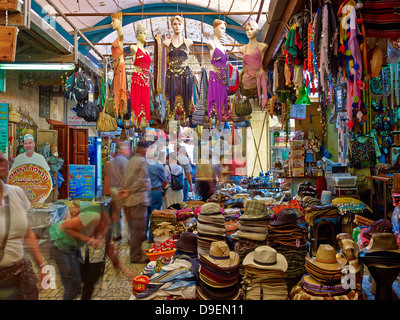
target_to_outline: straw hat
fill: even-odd
[[[288,264],[286,258],[281,254],[277,252],[274,248],[267,246],[259,246],[253,251],[248,254],[243,261],[243,266],[249,266],[261,269],[270,270],[280,270],[284,272],[288,269]]]
[[[370,74],[371,78],[373,78],[377,77],[380,73],[382,69],[382,64],[383,58],[382,51],[379,45],[375,45],[375,46],[372,50],[372,56],[370,60],[370,70],[371,70]]]
[[[322,270],[333,271],[337,271],[342,269],[346,265],[347,261],[346,259],[341,257],[337,258],[335,250],[331,245],[327,244],[321,244],[318,249],[316,256],[312,258],[310,257],[304,257],[308,262]]]
[[[400,253],[400,250],[397,241],[396,235],[392,233],[384,232],[386,233],[374,233],[371,238],[371,240],[368,246],[360,250],[363,252],[367,253],[371,252],[388,251],[393,252]]]
[[[239,266],[239,254],[233,251],[230,251],[229,247],[227,243],[223,241],[216,241],[211,243],[209,255],[204,256],[205,259],[216,267],[220,269],[231,269]]]

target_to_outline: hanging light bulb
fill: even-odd
[[[299,90],[299,94],[297,99],[295,102],[295,104],[311,105],[311,102],[308,95],[308,91],[307,87],[303,84],[300,88]]]

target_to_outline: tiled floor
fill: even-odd
[[[105,274],[102,279],[98,281],[92,297],[93,300],[128,300],[132,294],[132,286],[130,281],[120,272],[113,267],[109,259],[107,259]],[[127,267],[136,275],[140,274],[140,273],[145,266],[145,264],[131,264],[129,260],[129,247],[127,241],[124,239],[117,242],[121,258]],[[58,272],[56,278],[56,289],[41,289],[39,295],[39,300],[62,300],[64,290]],[[364,271],[363,284],[363,292],[366,300],[374,300],[374,296],[371,292],[371,287],[373,287],[368,275],[368,271],[365,267]],[[400,275],[393,285],[393,289],[395,296],[400,297]],[[144,242],[142,248],[146,249],[152,245],[148,242]],[[48,263],[54,265],[54,262],[48,257]]]

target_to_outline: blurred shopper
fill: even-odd
[[[126,168],[122,186],[124,188],[117,194],[124,198],[124,209],[130,233],[130,259],[131,263],[148,263],[148,258],[143,258],[143,252],[141,248],[142,243],[145,239],[146,229],[147,206],[151,206],[151,184],[148,172],[148,167],[146,159],[147,146],[147,142],[143,141],[139,141],[133,157],[131,157]]]
[[[217,179],[217,173],[212,163],[211,151],[208,159],[202,157],[197,165],[196,172],[196,183],[197,193],[202,196],[202,201],[206,202],[212,196],[216,189]]]
[[[182,166],[185,172],[184,186],[183,193],[183,202],[187,202],[189,193],[193,191],[192,176],[191,178],[192,167],[189,156],[188,155],[185,146],[180,146],[177,157],[178,163],[178,164]]]
[[[46,264],[38,244],[36,236],[29,225],[28,214],[30,203],[24,192],[20,187],[6,184],[8,174],[10,166],[8,161],[0,151],[0,201],[1,205],[0,210],[0,300],[38,300],[38,290],[37,285],[38,279],[33,270],[31,260],[27,257],[24,249],[27,248],[33,258],[40,267],[39,274],[39,279],[42,280],[44,276],[43,268]]]
[[[111,205],[112,232],[113,239],[117,241],[121,239],[121,227],[122,207],[123,199],[117,195],[119,191],[122,187],[122,182],[125,170],[129,160],[130,154],[130,147],[126,143],[120,142],[117,147],[116,154],[114,158],[110,163],[109,168],[109,179],[111,198],[110,207]]]
[[[183,167],[177,164],[177,159],[173,156],[176,154],[168,154],[164,168],[167,179],[167,185],[164,198],[163,196],[163,209],[173,208],[178,210],[181,209],[181,205],[183,201],[184,176],[184,171]],[[175,177],[175,181],[181,186],[174,186],[173,183],[174,183],[172,175]]]
[[[153,236],[149,227],[149,218],[153,210],[161,210],[162,208],[163,198],[162,200],[163,189],[165,189],[167,185],[167,181],[164,169],[163,163],[158,160],[159,152],[151,147],[147,153],[148,172],[151,182],[151,200],[152,198],[151,206],[149,206],[147,211],[146,226],[146,234],[149,241],[153,241]]]

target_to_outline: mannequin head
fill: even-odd
[[[141,24],[138,24],[136,27],[136,37],[138,42],[146,43],[145,42],[147,41],[148,35],[147,29],[145,25]]]
[[[174,32],[174,34],[181,34],[183,30],[184,23],[184,19],[180,16],[177,15],[177,16],[172,17],[170,21],[171,23],[172,28]]]
[[[122,28],[122,12],[116,12],[118,13],[114,13],[111,15],[112,23],[111,22],[113,30],[117,30],[121,28]]]
[[[213,23],[213,26],[214,34],[217,38],[221,38],[225,35],[226,31],[226,27],[227,25],[225,21],[219,19],[215,19]]]
[[[260,31],[259,25],[254,21],[251,21],[246,24],[246,34],[249,39],[251,39],[256,38],[258,34]]]

